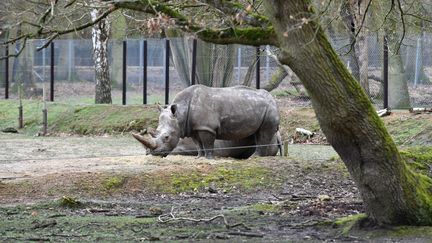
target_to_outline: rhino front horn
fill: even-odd
[[[145,137],[135,133],[132,133],[132,136],[136,139],[146,147],[153,150],[154,149],[157,147],[155,141],[153,139],[145,138]]]

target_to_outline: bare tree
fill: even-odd
[[[95,104],[108,104],[112,103],[111,92],[111,85],[109,72],[108,57],[108,44],[110,29],[110,21],[108,16],[92,26],[93,57],[95,68]],[[101,13],[101,9],[96,6],[91,10],[91,17],[92,21],[96,21],[96,20]],[[98,1],[93,1],[93,3],[98,3]]]

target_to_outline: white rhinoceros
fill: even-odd
[[[259,90],[243,86],[238,86],[223,88],[213,88],[201,85],[193,85],[178,93],[171,104],[166,108],[161,110],[159,118],[159,124],[157,128],[155,137],[146,137],[139,140],[150,150],[151,154],[165,156],[175,149],[180,139],[180,138],[191,137],[199,149],[199,156],[204,154],[208,158],[213,158],[214,144],[216,139],[227,140],[233,140],[254,139],[256,147],[255,154],[259,156],[272,156],[271,147],[265,145],[270,145],[275,137],[279,127],[279,114],[276,102],[270,93],[264,90]]]

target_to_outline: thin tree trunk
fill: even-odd
[[[360,192],[370,219],[379,224],[412,224],[423,225],[432,224],[432,203],[431,196],[432,180],[427,177],[418,175],[408,169],[401,157],[397,148],[362,88],[349,73],[332,48],[319,25],[314,20],[314,14],[310,5],[310,1],[298,0],[273,0],[264,2],[269,17],[278,36],[279,45],[282,50],[280,61],[291,68],[300,78],[308,92],[322,129],[331,145],[335,148],[347,167]],[[295,28],[301,23],[301,28]],[[284,34],[289,29],[289,34]]]
[[[356,42],[355,35],[356,28],[355,27],[354,17],[348,1],[343,3],[341,7],[340,14],[341,16],[348,34],[350,46],[350,52],[348,53],[348,57],[350,64],[351,72],[354,78],[359,81],[360,79],[360,70],[358,60],[358,56],[356,52],[356,48],[351,48],[355,43]],[[336,38],[336,34],[335,34],[332,26],[330,26],[329,31],[330,37],[334,39]]]
[[[97,24],[92,27],[93,53],[93,59],[94,59],[96,83],[95,86],[95,104],[112,104],[111,91],[111,83],[109,77],[108,52],[108,37],[110,29],[110,25],[109,21],[106,17]],[[92,20],[95,20],[98,16],[100,14],[98,9],[92,9],[91,14]]]
[[[407,83],[408,78],[406,76],[402,61],[402,57],[400,54],[396,54],[389,57],[389,104],[390,108],[396,109],[405,108],[410,108],[410,101]]]
[[[110,54],[112,62],[111,61],[110,79],[114,89],[117,87],[121,87],[122,79],[122,58],[121,58],[123,50],[121,40],[125,40],[126,36],[127,25],[125,17],[119,12],[115,12],[111,15],[111,19],[116,19],[110,23],[111,29],[111,40],[113,40],[111,46],[111,50]]]
[[[368,32],[366,27],[368,18],[365,18],[366,8],[369,2],[365,0],[356,0],[354,1],[350,1],[350,6],[354,21],[355,28],[355,33],[358,33],[357,37],[354,41],[354,46],[355,52],[357,56],[357,60],[359,69],[359,78],[358,80],[368,96],[370,95],[369,87],[368,74]],[[352,37],[355,38],[355,36]]]

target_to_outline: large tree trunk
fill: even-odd
[[[344,162],[357,185],[365,204],[367,214],[375,222],[379,224],[414,224],[421,225],[432,224],[432,202],[431,197],[432,179],[417,175],[409,170],[400,155],[397,148],[362,88],[349,73],[332,48],[319,25],[315,22],[309,1],[299,0],[274,0],[264,2],[268,15],[278,36],[279,45],[282,50],[281,62],[288,65],[300,78],[308,92],[321,127],[328,140],[338,153]]]
[[[105,18],[98,23],[92,26],[92,30],[93,52],[93,56],[95,68],[95,76],[96,80],[95,91],[95,104],[108,104],[112,103],[111,92],[111,83],[109,77],[108,52],[108,38],[110,27],[109,19]],[[92,20],[95,20],[99,15],[100,9],[92,9],[91,14]]]

